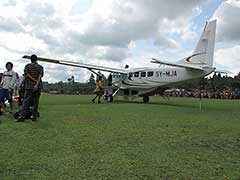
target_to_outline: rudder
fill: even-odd
[[[214,52],[215,44],[216,25],[216,20],[215,20],[206,24],[199,41],[198,42],[196,47],[192,55],[184,59],[179,61],[179,63],[196,64],[203,65],[207,65],[211,67],[212,67],[213,63]]]

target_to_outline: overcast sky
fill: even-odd
[[[149,63],[151,58],[154,57],[162,60],[174,62],[191,54],[207,20],[218,19],[216,45],[214,64],[218,69],[231,71],[236,74],[240,71],[240,19],[240,0],[167,0],[169,1],[161,0],[0,0],[0,71],[4,70],[6,61],[12,61],[16,71],[22,74],[25,65],[28,61],[20,58],[25,54],[36,54],[40,56],[95,64],[121,68],[128,64],[132,67],[149,66],[154,66]],[[44,80],[52,82],[59,81],[65,81],[68,77],[73,75],[77,81],[83,82],[87,80],[90,74],[87,70],[56,65],[42,63],[45,69],[45,75]]]

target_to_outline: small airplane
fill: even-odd
[[[180,60],[175,63],[160,60],[153,58],[151,62],[152,63],[160,65],[155,68],[150,67],[132,68],[118,69],[118,68],[99,66],[90,64],[86,64],[62,60],[53,59],[38,57],[38,61],[40,61],[81,68],[85,68],[96,74],[99,74],[94,71],[101,71],[110,72],[109,79],[111,79],[112,91],[109,96],[110,96],[110,102],[112,102],[114,97],[118,94],[119,91],[123,91],[123,95],[131,98],[142,97],[144,103],[149,103],[149,96],[152,96],[156,94],[162,94],[167,89],[175,86],[186,81],[207,76],[217,69],[213,66],[213,61],[215,44],[216,24],[216,20],[213,20],[205,25],[204,29],[196,47],[192,54],[189,56]],[[25,59],[30,59],[30,56],[26,55],[22,57]]]

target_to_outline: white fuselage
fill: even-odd
[[[168,67],[164,68],[158,67],[160,68],[143,68],[129,69],[128,73],[127,75],[114,73],[112,75],[112,83],[116,86],[122,89],[134,90],[139,92],[138,95],[145,94],[143,93],[148,93],[157,89],[158,88],[171,87],[182,82],[189,80],[198,78],[203,77],[209,74],[214,71],[214,68],[207,68],[203,71],[199,71],[182,68],[174,67]]]

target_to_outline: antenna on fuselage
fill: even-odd
[[[130,66],[126,64],[124,68],[124,69],[128,69],[129,67]]]

